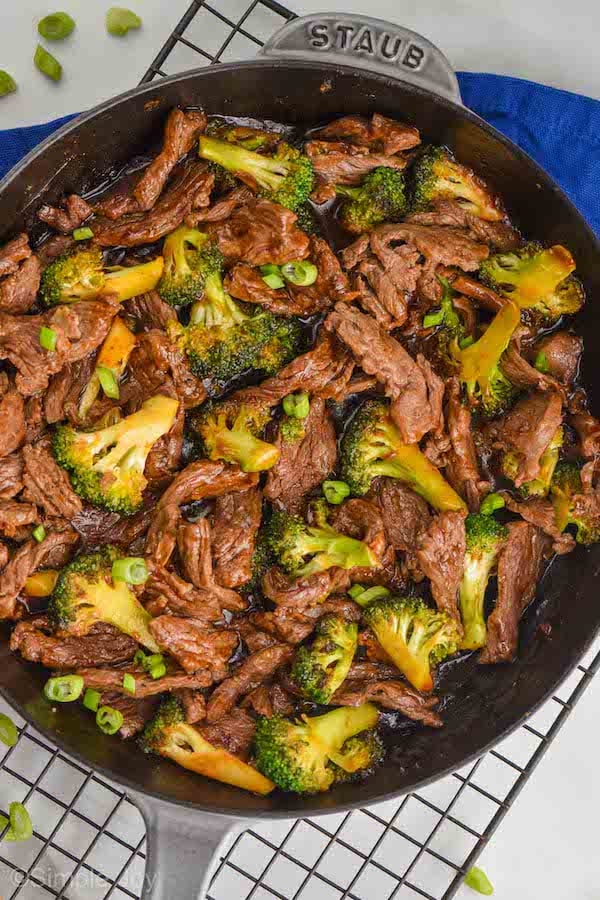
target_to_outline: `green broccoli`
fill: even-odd
[[[349,484],[352,493],[359,496],[368,493],[374,478],[381,476],[396,478],[408,484],[414,491],[422,496],[434,507],[440,510],[466,510],[465,503],[443,478],[439,471],[420,450],[418,445],[403,444],[397,429],[391,419],[387,403],[379,400],[369,400],[360,407],[345,432],[341,446],[342,479]]]
[[[481,263],[479,273],[482,280],[495,290],[508,297],[522,309],[529,309],[547,320],[555,321],[562,315],[578,313],[584,301],[584,293],[580,281],[571,274],[576,266],[571,254],[564,246],[556,245],[544,250],[539,243],[531,242],[519,249],[511,252],[492,255]]]
[[[321,229],[319,220],[311,204],[307,201],[296,208],[295,210],[297,217],[297,226],[308,235],[321,235]]]
[[[292,210],[296,209],[308,199],[314,185],[314,176],[312,164],[309,158],[296,149],[284,143],[279,144],[273,156],[262,155],[238,145],[203,135],[199,140],[199,153],[200,157],[217,164],[235,174],[245,174],[254,180],[263,194],[271,200]]]
[[[156,714],[147,725],[140,739],[140,747],[147,753],[155,753],[170,759],[184,768],[215,780],[238,787],[257,794],[266,795],[274,789],[275,784],[251,766],[221,747],[210,744],[196,728],[186,722],[183,707],[177,698],[171,696],[162,702]]]
[[[251,568],[251,579],[242,588],[243,592],[248,593],[259,593],[261,590],[262,580],[264,576],[273,563],[273,560],[265,528],[261,527],[258,532],[252,557]]]
[[[487,633],[484,615],[484,606],[485,594],[490,575],[496,563],[499,552],[507,536],[507,529],[491,515],[478,514],[468,515],[465,522],[466,536],[466,550],[463,575],[459,592],[459,601],[464,630],[464,634],[460,649],[475,650],[485,646]]]
[[[510,406],[516,395],[516,389],[502,371],[500,361],[520,320],[519,309],[514,303],[507,303],[497,314],[481,337],[475,342],[462,349],[454,347],[454,353],[460,365],[459,378],[466,386],[467,394],[471,403],[478,405],[480,411],[485,417],[492,418],[501,414]]]
[[[114,626],[154,652],[158,652],[159,648],[148,628],[152,617],[146,612],[129,585],[124,581],[112,581],[112,565],[122,555],[115,547],[105,546],[99,551],[89,554],[80,554],[60,572],[49,602],[47,614],[50,622],[55,629],[70,635],[85,636],[96,623],[106,623]]]
[[[548,446],[540,458],[540,473],[536,478],[521,485],[519,491],[524,498],[547,496],[555,469],[559,459],[560,450],[563,443],[564,435],[563,428],[559,426]],[[508,450],[503,453],[501,463],[502,473],[509,479],[513,481],[517,478],[521,460],[519,454],[514,451]]]
[[[40,298],[46,306],[92,299],[102,294],[115,294],[120,302],[154,289],[158,283],[163,270],[163,256],[158,257],[148,262],[128,267],[104,268],[102,252],[98,249],[92,247],[84,249],[79,249],[59,257],[43,270],[40,285]]]
[[[428,692],[433,689],[433,670],[438,663],[458,650],[461,638],[457,622],[446,613],[431,609],[421,599],[405,597],[390,597],[374,601],[364,608],[363,616],[381,646],[412,685],[419,690]]]
[[[457,162],[445,148],[432,146],[428,148],[418,160],[414,168],[414,209],[419,210],[427,209],[438,200],[456,200],[471,213],[479,218],[489,221],[501,221],[504,217],[504,213],[497,198],[486,185],[470,168]]]
[[[600,516],[594,513],[593,508],[584,502],[579,504],[578,500],[585,498],[579,467],[576,463],[568,461],[561,461],[556,465],[550,487],[550,495],[554,508],[555,520],[558,530],[563,531],[570,525],[576,527],[576,542],[587,545],[600,541]]]
[[[268,406],[248,403],[241,404],[234,400],[225,400],[212,403],[205,403],[193,417],[193,429],[199,437],[203,454],[214,460],[219,459],[239,465],[244,472],[257,472],[266,470],[275,465],[279,458],[280,452],[275,445],[261,440],[260,436],[270,419],[270,410]]]
[[[268,525],[268,537],[270,549],[284,570],[293,577],[304,577],[334,567],[349,569],[356,567],[378,568],[382,563],[366,543],[339,533],[328,525],[309,526],[301,518],[278,511],[274,512]]]
[[[336,193],[349,199],[343,203],[340,214],[340,224],[348,231],[355,234],[360,234],[371,230],[378,225],[385,222],[398,222],[406,212],[407,205],[404,173],[398,169],[381,166],[372,170],[359,187],[350,187],[343,185],[336,185]]]
[[[307,698],[317,703],[328,704],[335,692],[345,680],[353,660],[357,648],[358,628],[356,623],[348,622],[341,616],[331,614],[320,619],[316,629],[316,637],[310,646],[304,645],[298,649],[291,670],[291,677]]]
[[[338,778],[339,767],[345,771],[356,771],[361,762],[372,764],[373,753],[365,752],[365,741],[360,741],[348,747],[347,741],[364,732],[371,732],[377,724],[379,715],[375,706],[369,703],[356,707],[338,708],[316,717],[304,716],[302,721],[294,721],[278,716],[258,718],[255,737],[255,754],[257,768],[283,790],[304,794],[311,794],[327,791]]]
[[[334,771],[336,784],[361,780],[367,775],[371,773],[382,763],[385,756],[385,746],[381,738],[376,730],[366,730],[347,740],[340,751],[331,757]]]
[[[143,403],[140,410],[110,426],[97,431],[85,432],[77,431],[70,425],[60,425],[54,434],[53,451],[57,462],[69,473],[74,490],[84,499],[93,504],[124,515],[130,515],[138,509],[142,502],[142,494],[147,484],[144,474],[146,459],[152,447],[173,426],[178,408],[178,401],[162,395],[156,395]]]
[[[166,238],[163,246],[164,268],[158,287],[158,291],[162,299],[175,307],[187,305],[197,300],[204,292],[216,294],[220,288],[220,275],[223,265],[223,258],[216,244],[205,234],[195,229],[182,225]],[[213,279],[217,282],[215,287],[211,292],[210,284]]]
[[[280,142],[282,138],[281,133],[268,131],[250,126],[245,126],[214,121],[208,124],[205,134],[218,140],[235,144],[248,150],[255,151],[271,148]]]

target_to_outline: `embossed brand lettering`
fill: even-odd
[[[388,33],[384,32],[381,36],[379,48],[381,54],[386,60],[391,61],[395,60],[398,56],[402,45],[402,39],[397,36],[394,37]]]
[[[310,24],[309,31],[310,44],[316,49],[324,49],[330,47],[330,41],[327,24],[318,22]]]
[[[341,24],[336,24],[337,37],[338,35],[337,45],[343,50],[347,50],[350,44],[350,36],[353,34],[354,30],[353,26]]]
[[[423,49],[411,43],[402,61],[403,65],[412,69],[418,69],[423,61],[424,53]]]
[[[342,22],[324,21],[314,21],[308,25],[308,40],[313,49],[327,51],[336,51],[346,54],[350,52],[368,55],[386,64],[393,63],[412,70],[420,69],[424,65],[426,58],[426,50],[414,43],[406,44],[398,34],[386,31],[379,31],[371,26],[363,25],[359,27]]]
[[[359,32],[357,37],[353,43],[353,49],[357,51],[364,51],[372,55],[374,54],[374,41],[372,33],[370,29],[364,26]]]

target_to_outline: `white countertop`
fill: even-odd
[[[600,857],[598,853],[596,806],[600,800],[596,760],[599,728],[600,678],[596,678],[479,861],[494,883],[497,900],[600,900]],[[572,0],[565,16],[564,7],[544,0],[461,0],[451,3],[435,0],[408,1],[402,4],[389,0],[293,0],[288,4],[298,13],[328,9],[360,12],[401,22],[437,42],[457,69],[485,71],[517,75],[600,98],[600,70],[597,63],[597,29],[600,24],[600,12],[586,0]],[[37,40],[36,21],[53,8],[45,0],[2,0],[0,12],[0,68],[8,70],[18,82],[19,92],[0,101],[0,129],[38,123],[90,107],[94,103],[135,85],[188,4],[183,0],[122,0],[143,17],[143,28],[120,40],[106,35],[103,19],[109,1],[63,0],[57,5],[76,19],[77,29],[67,42],[47,45],[63,63],[65,75],[61,85],[52,84],[33,68],[32,58]],[[214,0],[214,5],[231,15],[246,8],[242,0]],[[459,893],[460,900],[477,896],[464,887]],[[181,57],[181,69],[189,64]]]

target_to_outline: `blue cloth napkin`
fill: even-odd
[[[480,73],[459,73],[459,81],[464,103],[529,153],[561,185],[600,237],[600,101],[516,78]],[[0,131],[0,178],[4,175],[22,156],[53,131],[73,117],[68,116],[42,125]]]

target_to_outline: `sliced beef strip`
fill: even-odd
[[[174,657],[184,670],[190,674],[202,669],[209,670],[213,681],[221,681],[227,674],[229,661],[238,644],[238,638],[235,632],[214,628],[206,623],[198,620],[169,615],[155,617],[150,623],[149,628],[160,647]]]
[[[23,498],[39,506],[47,516],[60,516],[71,522],[83,509],[82,502],[71,487],[70,481],[65,471],[58,466],[49,450],[41,444],[24,446],[23,450],[24,470],[24,487]]]
[[[184,688],[175,692],[175,694],[181,702],[184,708],[186,722],[190,724],[195,724],[203,721],[206,717],[206,702],[204,694],[201,691],[188,688]]]
[[[583,411],[572,414],[569,418],[569,421],[577,433],[579,440],[579,450],[582,456],[586,459],[592,459],[600,453],[600,421],[589,413]]]
[[[487,642],[479,661],[484,664],[510,662],[516,653],[518,641],[518,625],[524,611],[534,597],[544,555],[548,549],[549,540],[540,529],[526,521],[508,523],[508,540],[498,558],[498,598],[494,609],[487,621]]]
[[[197,406],[203,402],[206,397],[206,392],[200,380],[193,375],[185,356],[163,331],[153,328],[140,335],[132,351],[128,361],[129,382],[123,391],[123,400],[129,400],[132,408],[137,408],[143,400],[153,396],[163,385],[172,384],[176,395],[185,409]]]
[[[403,157],[397,157],[387,156],[383,153],[369,152],[367,148],[360,147],[341,141],[331,141],[310,140],[305,146],[305,151],[311,159],[317,180],[317,188],[321,182],[348,185],[358,185],[370,171],[380,166],[402,170],[406,167],[408,160]],[[312,198],[315,202],[322,202],[330,197],[326,194],[322,194],[319,190],[318,194],[313,193]]]
[[[335,468],[337,457],[337,440],[334,426],[324,400],[317,396],[311,399],[309,414],[303,421],[304,435],[297,440],[288,440],[279,432],[275,443],[280,451],[279,461],[268,471],[264,496],[278,507],[291,512],[298,511],[305,496],[321,484]]]
[[[351,584],[346,570],[333,568],[301,578],[294,579],[288,577],[278,566],[273,566],[267,572],[262,581],[262,587],[265,597],[278,606],[288,606],[301,611],[320,603],[327,599],[332,593],[345,590]]]
[[[182,460],[184,437],[185,411],[183,406],[180,402],[173,424],[168,432],[160,437],[153,445],[147,457],[144,472],[151,489],[155,489],[157,485],[168,483],[180,467]],[[168,390],[162,389],[160,393],[177,399],[178,396],[173,386]]]
[[[238,700],[257,687],[274,674],[279,667],[292,661],[294,653],[294,648],[285,644],[278,644],[251,655],[243,662],[235,674],[220,683],[211,694],[207,706],[207,720],[209,724],[215,723],[231,712]]]
[[[178,503],[171,503],[162,507],[158,505],[151,519],[147,535],[144,554],[159,567],[163,567],[167,565],[176,546],[176,536],[181,517]]]
[[[495,313],[504,307],[508,301],[502,296],[475,279],[462,274],[457,275],[453,274],[449,278],[454,289],[458,292],[476,301],[478,305],[485,309]]]
[[[0,543],[0,570],[4,568],[8,562],[10,557],[9,549],[7,545],[1,542]]]
[[[145,170],[133,191],[133,195],[140,210],[149,210],[154,206],[177,162],[192,149],[198,134],[206,129],[207,119],[203,112],[193,110],[185,111],[175,108],[169,114],[166,123],[162,148],[160,152]]]
[[[560,383],[567,387],[571,386],[577,375],[583,348],[583,341],[579,336],[565,331],[558,331],[536,342],[531,352],[535,354],[543,352],[547,361],[550,375],[557,379]]]
[[[268,631],[264,631],[246,617],[241,617],[233,620],[231,627],[235,628],[240,637],[246,645],[249,653],[253,653],[271,646],[279,642],[280,639]]]
[[[17,271],[0,282],[0,310],[13,314],[22,314],[28,312],[35,302],[40,283],[41,271],[41,264],[36,256],[29,256],[21,265]]]
[[[15,496],[22,490],[23,484],[22,480],[24,467],[21,453],[12,453],[14,454],[0,458],[0,499],[5,500]]]
[[[20,264],[32,255],[32,251],[29,244],[29,236],[25,233],[21,233],[14,238],[10,240],[0,248],[0,277],[8,276],[17,272]]]
[[[359,621],[361,613],[360,607],[352,601],[344,598],[328,598],[337,591],[346,591],[350,584],[349,573],[341,569],[331,569],[303,579],[289,580],[278,568],[271,568],[263,580],[263,591],[266,597],[274,602],[277,608],[272,612],[251,614],[252,624],[284,641],[295,644],[301,642],[310,634],[319,618],[329,612],[334,612],[349,621]]]
[[[45,240],[37,249],[36,254],[43,268],[59,257],[73,250],[77,245],[77,243],[71,234],[53,234]]]
[[[227,609],[233,612],[240,611],[246,607],[245,601],[233,591],[216,586],[198,588],[183,579],[175,573],[155,564],[148,560],[149,577],[144,586],[144,594],[148,610],[155,616],[165,613],[192,617],[205,622],[221,622],[223,609]]]
[[[490,484],[481,477],[474,439],[470,410],[460,400],[460,384],[456,378],[450,378],[446,384],[448,399],[446,418],[451,447],[446,473],[454,487],[466,501],[471,512],[477,512],[482,498],[489,490]]]
[[[261,523],[262,511],[262,493],[258,487],[242,492],[233,492],[216,498],[212,520],[212,552],[214,567],[214,577],[217,583],[227,588],[237,588],[247,583],[252,578],[252,560],[256,543],[256,536]]]
[[[75,672],[84,679],[85,687],[94,689],[101,692],[109,691],[121,694],[128,694],[123,685],[124,676],[129,673],[135,678],[136,686],[135,696],[139,699],[185,688],[198,689],[208,687],[212,681],[210,674],[207,670],[201,670],[197,673],[190,675],[172,666],[162,678],[155,679],[149,674],[142,671],[139,666],[129,666],[119,669],[108,669],[97,667],[82,667]]]
[[[315,136],[321,139],[341,139],[348,140],[361,146],[365,146],[382,151],[387,156],[391,156],[399,152],[411,149],[420,143],[420,135],[417,129],[405,123],[396,121],[375,112],[370,121],[363,117],[354,115],[350,115],[337,119],[315,132]]]
[[[222,748],[244,760],[248,758],[256,727],[254,719],[241,709],[233,708],[228,714],[222,717],[216,722],[202,726],[199,730],[204,739],[214,746]]]
[[[405,485],[395,479],[379,478],[374,484],[369,495],[377,504],[381,511],[387,542],[394,550],[405,554],[405,563],[409,570],[417,567],[416,554],[421,536],[425,533],[431,522],[431,515],[427,502]]]
[[[16,551],[2,572],[2,578],[0,582],[0,619],[12,619],[17,617],[17,598],[23,589],[28,577],[46,564],[50,566],[54,554],[65,551],[70,552],[78,540],[77,532],[70,530],[63,531],[51,531],[41,543],[34,540],[27,541]]]
[[[489,248],[484,244],[474,241],[463,229],[441,226],[429,226],[402,223],[381,226],[374,230],[378,238],[388,244],[392,242],[404,242],[410,244],[418,250],[431,265],[457,266],[465,271],[476,271],[483,260],[489,256]]]
[[[527,330],[518,327],[501,359],[501,368],[506,377],[517,387],[525,389],[536,389],[542,391],[556,391],[563,395],[564,391],[561,383],[550,374],[541,372],[524,357],[521,344]]]
[[[142,331],[150,331],[154,329],[165,331],[169,324],[177,321],[177,315],[173,307],[163,301],[157,291],[151,291],[126,301],[124,305],[124,310],[135,319],[137,324]]]
[[[332,705],[356,707],[366,702],[374,702],[386,709],[397,710],[410,719],[435,728],[442,727],[443,723],[440,717],[433,709],[439,702],[438,698],[430,695],[424,696],[403,682],[389,680],[361,681],[347,679],[341,687],[336,691],[331,700]]]
[[[25,403],[25,413],[26,431],[25,444],[31,444],[37,442],[45,432],[46,428],[46,424],[44,420],[43,403],[41,395],[36,395],[28,398]]]
[[[119,711],[122,715],[124,721],[118,732],[119,736],[125,740],[139,734],[154,715],[159,703],[159,697],[150,697],[139,699],[133,696],[111,692],[106,692],[101,695],[99,706],[108,706]]]
[[[572,535],[560,531],[556,524],[554,507],[551,501],[545,498],[531,498],[520,502],[512,498],[506,491],[502,493],[507,509],[519,515],[527,522],[538,527],[553,540],[553,549],[558,555],[567,553],[575,548],[575,541]]]
[[[373,255],[360,261],[358,267],[358,277],[363,283],[363,292],[361,298],[361,305],[374,315],[387,330],[401,326],[406,322],[408,311],[407,303],[416,290],[422,270],[419,252],[408,244],[392,247],[390,242],[385,240],[382,235],[375,231],[371,235],[370,244]],[[372,294],[377,299],[375,304]]]
[[[268,685],[263,684],[246,695],[242,703],[242,707],[251,709],[256,714],[270,718],[276,715],[291,716],[294,710],[294,704],[288,692],[280,685],[276,683]]]
[[[80,415],[80,404],[83,393],[95,369],[96,357],[94,353],[88,357],[73,363],[68,363],[55,375],[51,379],[48,387],[43,397],[43,408],[45,421],[50,425],[67,419],[71,424],[80,425],[83,421]],[[112,401],[105,397],[95,401],[87,416],[91,421],[95,421],[102,416]]]
[[[26,437],[25,406],[21,394],[13,388],[9,388],[0,399],[0,420],[2,424],[2,430],[0,434],[0,457],[6,457],[13,453],[20,448]]]
[[[430,226],[452,226],[465,228],[473,239],[488,244],[495,249],[504,252],[517,248],[521,242],[520,234],[507,222],[487,221],[477,217],[458,201],[447,199],[441,199],[436,202],[431,210],[413,213],[405,218],[405,222]]]
[[[543,393],[535,392],[519,401],[501,420],[489,427],[495,441],[494,446],[515,452],[518,456],[519,461],[517,474],[514,480],[516,488],[538,476],[540,471],[540,459],[562,422],[562,403],[561,396],[554,392]]]
[[[45,204],[39,209],[37,215],[38,219],[62,234],[70,234],[92,215],[93,209],[83,198],[75,194],[71,194],[65,198],[63,207],[55,207]]]
[[[194,211],[186,217],[186,224],[190,227],[196,227],[202,223],[215,223],[223,221],[228,218],[239,207],[253,200],[254,196],[253,192],[245,185],[241,185],[232,190],[227,195],[220,197],[212,204],[208,207]]]
[[[25,526],[30,526],[39,521],[39,516],[37,508],[34,503],[25,503],[10,499],[6,500],[0,501],[0,531],[4,537],[15,539],[22,533]]]
[[[464,516],[461,512],[445,511],[434,517],[427,530],[421,537],[417,558],[423,573],[430,579],[432,595],[439,609],[449,614],[462,629],[461,619],[457,604],[458,592],[463,573],[466,544]]]
[[[300,643],[308,637],[314,629],[319,619],[331,613],[340,616],[349,622],[359,622],[361,615],[361,608],[354,602],[343,597],[334,597],[328,600],[305,607],[300,611],[292,606],[282,604],[273,612],[255,612],[250,615],[251,624],[282,641],[295,645]]]
[[[243,206],[236,209],[229,218],[222,222],[210,226],[210,230],[224,256],[228,259],[244,262],[256,266],[271,263],[280,265],[293,260],[305,259],[309,254],[310,244],[309,237],[296,226],[297,214],[277,204],[265,199],[256,199]]]
[[[386,584],[395,580],[395,552],[388,544],[382,515],[377,504],[367,499],[350,499],[334,509],[330,517],[330,523],[333,528],[341,533],[366,543],[380,563],[372,567],[355,567],[348,571],[352,581],[367,584]]]
[[[148,529],[153,511],[151,501],[147,501],[141,509],[131,516],[123,517],[116,513],[87,505],[72,519],[71,523],[82,539],[86,549],[91,549],[101,547],[107,544],[115,545],[124,549],[136,544]]]
[[[78,637],[67,635],[55,636],[46,616],[39,616],[18,623],[11,634],[10,647],[13,652],[18,652],[28,661],[40,663],[50,669],[61,670],[71,670],[80,667],[114,665],[131,660],[139,647],[135,640],[112,626],[103,624],[96,624],[87,635]]]
[[[211,528],[209,523],[206,519],[202,519],[196,523],[187,522],[180,524],[177,530],[177,544],[182,572],[187,581],[198,587],[206,587],[213,583],[213,573],[211,549]]]

